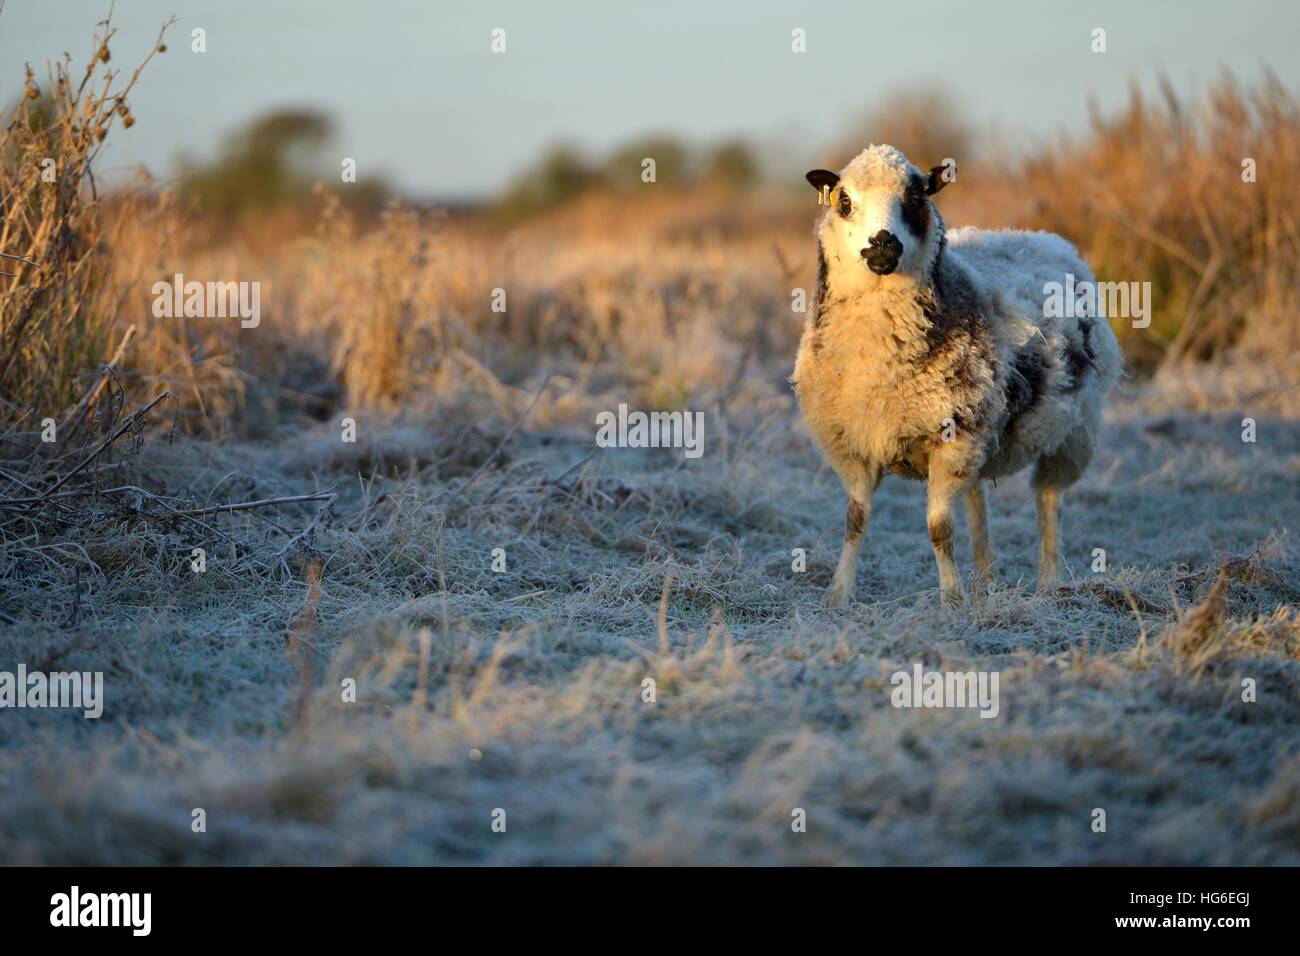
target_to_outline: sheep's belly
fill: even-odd
[[[1012,442],[1001,447],[985,461],[979,472],[980,479],[985,480],[1001,478],[1017,473],[1038,460],[1042,456],[1042,451],[1024,442]]]
[[[899,456],[885,466],[890,473],[907,479],[918,480],[927,480],[928,476],[931,442],[917,440],[905,445]]]
[[[982,466],[980,473],[982,480],[1008,476],[1029,466],[1045,455],[1053,454],[1070,433],[1085,427],[1082,400],[1078,393],[1046,395],[1040,400],[1038,405],[1023,414],[1010,431],[1002,434],[998,445]]]

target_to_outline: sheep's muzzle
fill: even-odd
[[[881,230],[871,237],[866,248],[859,251],[861,255],[870,269],[878,275],[888,275],[894,272],[903,252],[902,242],[892,233],[886,230]]]

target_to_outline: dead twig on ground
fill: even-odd
[[[199,509],[193,509],[182,512],[183,514],[193,516],[222,513],[228,513],[278,505],[304,502],[319,501],[332,502],[338,496],[332,491],[305,495],[275,497],[252,501],[228,503]]]

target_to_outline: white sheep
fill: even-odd
[[[937,560],[942,597],[950,604],[961,601],[961,582],[953,555],[953,502],[961,496],[967,511],[978,585],[986,586],[993,574],[982,480],[1002,477],[1033,464],[1040,543],[1039,589],[1050,587],[1058,575],[1058,519],[1061,491],[1078,480],[1093,454],[1105,396],[1122,372],[1122,356],[1105,316],[1049,317],[1044,306],[1046,289],[1073,274],[1077,288],[1094,282],[1091,272],[1068,241],[1049,233],[963,228],[948,234],[930,198],[946,184],[942,165],[924,174],[891,146],[865,148],[840,174],[814,169],[806,178],[829,202],[816,227],[819,267],[816,306],[804,330],[792,380],[803,416],[849,493],[845,541],[825,603],[844,606],[853,594],[859,548],[869,520],[872,496],[885,470],[928,482],[927,526]]]

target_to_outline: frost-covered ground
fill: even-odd
[[[706,454],[593,448],[589,409],[516,428],[446,414],[387,423],[361,418],[358,444],[341,445],[334,424],[286,429],[269,441],[213,444],[151,435],[129,469],[191,505],[336,489],[339,496],[303,548],[285,545],[318,505],[287,505],[166,525],[107,508],[81,542],[87,571],[62,585],[37,587],[42,562],[62,556],[57,535],[5,556],[0,608],[19,623],[0,627],[0,669],[104,671],[105,713],[96,721],[62,710],[0,710],[0,860],[9,863],[1300,864],[1300,417],[1277,395],[1241,407],[1193,380],[1117,394],[1097,461],[1065,503],[1066,583],[1052,595],[1033,594],[1034,511],[1023,475],[990,491],[991,525],[1001,569],[995,589],[955,611],[939,607],[921,486],[888,478],[878,497],[852,608],[820,608],[842,532],[844,498],[776,385],[764,401],[706,415]],[[971,709],[895,709],[889,677],[920,662],[926,669],[999,672],[1000,711],[992,720]],[[190,548],[207,547],[207,571],[190,571]],[[1241,441],[1245,415],[1257,419],[1255,443]],[[807,572],[792,571],[793,548],[807,549]],[[206,832],[192,832],[194,809],[205,810]],[[1106,572],[1093,572],[1096,548],[1105,549]],[[963,527],[957,555],[970,572]]]

